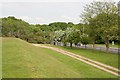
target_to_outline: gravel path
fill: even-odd
[[[44,46],[39,44],[34,44],[32,45],[44,48],[47,48],[58,52],[71,57],[73,58],[81,61],[92,66],[100,69],[107,72],[112,74],[116,76],[120,76],[120,73],[119,75],[120,71],[120,70],[116,68],[102,63],[97,61],[95,61],[91,59],[78,55],[64,50],[57,48],[48,46]]]

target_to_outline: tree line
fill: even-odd
[[[89,4],[87,4],[84,8],[84,10],[81,15],[81,23],[77,24],[73,24],[72,22],[65,23],[67,22],[54,22],[47,25],[35,24],[36,25],[30,24],[20,19],[18,19],[13,16],[6,17],[4,18],[0,18],[0,19],[2,22],[2,30],[1,28],[2,35],[0,36],[5,37],[13,37],[20,38],[29,42],[34,43],[51,44],[51,43],[55,44],[59,42],[61,42],[65,47],[69,42],[71,48],[72,46],[72,44],[78,45],[78,43],[81,43],[85,45],[93,43],[93,48],[95,44],[98,43],[105,43],[107,51],[109,48],[109,42],[112,41],[118,42],[119,40],[118,19],[119,17],[118,12],[118,8],[116,4],[111,2],[93,2]]]

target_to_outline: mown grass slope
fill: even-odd
[[[19,39],[15,38],[3,38],[2,49],[2,68],[3,74],[2,72],[3,78],[113,78],[117,77],[113,75],[98,69],[89,65],[79,61],[67,56],[51,50],[38,47],[36,47],[32,45],[31,44]]]

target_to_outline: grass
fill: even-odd
[[[115,54],[107,52],[106,52],[95,50],[87,49],[79,48],[75,48],[75,47],[71,49],[70,47],[64,47],[60,46],[48,45],[51,46],[55,47],[60,48],[67,51],[72,52],[79,55],[92,59],[103,63],[114,67],[118,68],[119,64],[118,66],[118,57],[120,57],[120,55],[113,53]]]
[[[120,48],[120,45],[116,44],[114,45],[110,44],[108,45],[112,48]],[[95,44],[95,46],[99,46],[106,47],[106,45],[104,44]],[[88,44],[91,46],[92,46],[92,44]]]
[[[2,51],[2,70],[3,71],[2,76],[4,78],[115,78],[117,77],[113,75],[96,68],[84,63],[67,56],[51,50],[38,47],[36,47],[22,40],[15,38],[3,38],[2,49],[3,53]]]

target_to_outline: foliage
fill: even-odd
[[[66,30],[67,26],[67,23],[63,22],[53,22],[55,23],[51,23],[50,22],[49,27],[51,27],[52,31],[62,30]]]
[[[74,28],[67,28],[65,32],[66,32],[66,39],[65,37],[66,42],[68,42],[72,44],[73,43],[79,43],[80,41],[80,34],[79,30],[78,30]],[[71,46],[72,48],[72,45]]]
[[[106,45],[107,51],[109,47],[109,40],[112,40],[113,38],[116,39],[114,38],[118,39],[118,35],[117,31],[118,33],[117,21],[118,23],[117,19],[118,21],[117,16],[118,16],[117,11],[117,5],[116,7],[115,3],[109,2],[104,2],[96,1],[98,2],[93,2],[89,4],[86,5],[84,9],[84,11],[81,16],[83,22],[88,24],[89,26],[90,27],[88,33],[89,31],[89,36],[91,36],[93,43],[94,44],[96,40],[96,37],[99,36],[103,39]]]
[[[62,41],[63,38],[65,34],[65,31],[59,30],[57,31],[55,31],[55,33],[54,37],[56,41]]]
[[[90,39],[88,35],[87,34],[83,34],[82,36],[81,34],[81,43],[85,45],[86,48],[86,45],[90,43]]]
[[[2,21],[2,28],[1,27],[0,29],[2,29],[2,35],[4,37],[13,37],[20,38],[29,42],[34,43],[42,43],[49,44],[55,41],[62,42],[63,44],[70,43],[71,46],[71,48],[73,43],[76,44],[80,42],[81,42],[84,44],[93,43],[93,48],[95,43],[100,43],[104,41],[104,44],[105,42],[107,48],[109,48],[109,41],[115,40],[113,41],[119,41],[118,19],[116,18],[119,18],[117,10],[118,9],[116,5],[114,3],[110,2],[105,2],[95,1],[91,3],[86,5],[82,14],[81,15],[82,23],[77,24],[73,24],[72,22],[65,23],[67,22],[55,22],[48,24],[50,25],[43,24],[45,25],[37,24],[33,25],[26,22],[20,19],[18,19],[12,16],[1,18],[0,21]],[[87,34],[88,36],[88,37],[86,36]]]

